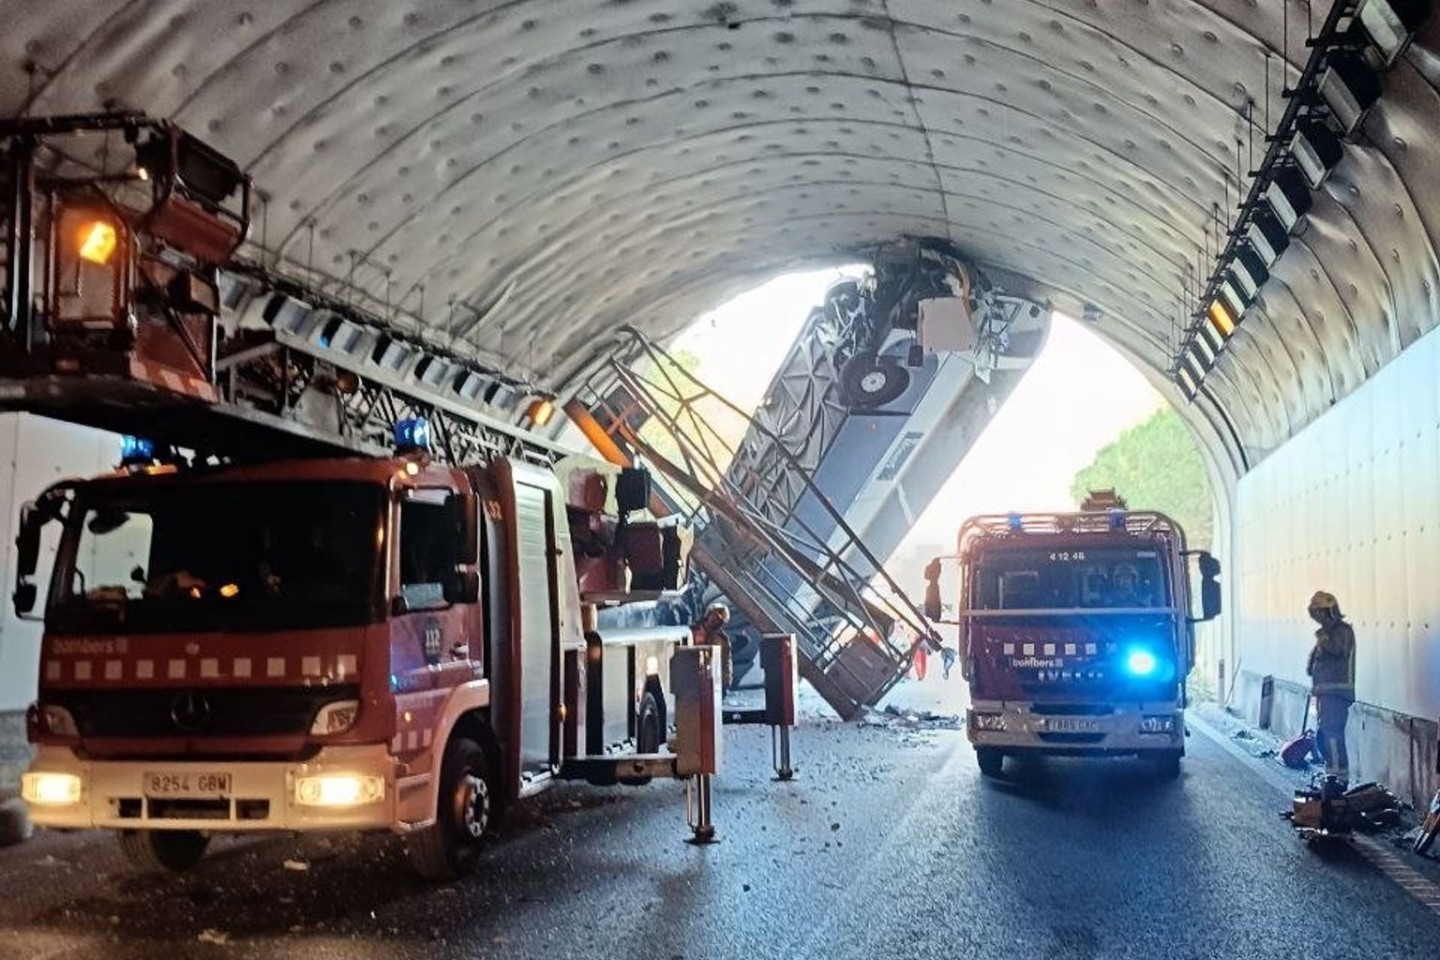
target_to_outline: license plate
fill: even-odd
[[[143,775],[143,789],[146,796],[153,797],[197,799],[228,798],[231,792],[231,775],[227,773],[203,772],[148,772]]]
[[[1090,719],[1062,718],[1047,718],[1043,723],[1043,729],[1048,732],[1069,733],[1090,733],[1099,732],[1100,726],[1098,720]]]

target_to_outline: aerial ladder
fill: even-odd
[[[696,534],[690,557],[690,569],[741,610],[760,631],[792,633],[797,637],[800,673],[845,720],[878,702],[908,670],[919,646],[938,644],[926,620],[815,482],[813,474],[772,430],[699,379],[691,370],[635,329],[627,329],[605,360],[585,380],[565,409],[604,453],[624,465],[641,458],[669,482],[658,484],[653,512],[679,516]]]
[[[196,463],[344,454],[387,455],[396,423],[419,417],[429,422],[437,456],[454,464],[502,456],[550,466],[582,447],[541,433],[555,411],[548,392],[409,336],[357,297],[329,293],[241,254],[252,224],[253,185],[236,163],[175,125],[134,112],[0,120],[0,279],[0,410],[33,412],[193,451]],[[925,621],[783,443],[637,332],[626,331],[613,353],[573,394],[565,409],[601,454],[623,465],[641,457],[665,475],[654,487],[658,511],[699,525],[690,564],[705,586],[730,598],[761,632],[798,635],[801,673],[844,718],[879,700],[907,670],[919,643],[934,643]],[[795,491],[804,491],[829,520],[824,532],[796,511]],[[745,426],[721,435],[702,411],[707,404]],[[739,441],[746,429],[766,435],[768,455],[756,458]]]
[[[234,162],[173,124],[135,112],[0,120],[0,279],[0,409],[32,412],[184,448],[203,461],[345,454],[389,455],[395,423],[422,416],[429,422],[437,455],[455,464],[506,456],[546,465],[573,451],[528,427],[543,425],[553,411],[541,390],[395,331],[395,326],[353,297],[333,295],[239,255],[252,225],[253,184]]]

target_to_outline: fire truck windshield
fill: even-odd
[[[1160,550],[1129,547],[1084,547],[1058,548],[995,549],[981,556],[976,567],[971,607],[977,610],[1000,610],[1153,608],[1170,606],[1170,598]]]
[[[312,482],[162,483],[83,490],[72,510],[58,557],[47,620],[51,631],[140,633],[206,630],[261,630],[360,625],[378,619],[383,611],[379,534],[385,493],[377,484],[319,481]]]

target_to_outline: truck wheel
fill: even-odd
[[[442,763],[436,821],[429,827],[412,835],[407,844],[407,852],[413,868],[423,877],[436,880],[455,879],[473,871],[484,842],[488,837],[492,819],[493,805],[488,759],[483,748],[476,742],[464,737],[454,737],[447,746]]]
[[[909,386],[911,377],[901,365],[887,359],[879,359],[871,355],[859,355],[849,360],[840,371],[840,379],[848,405],[853,409],[869,409],[885,405],[899,398]]]
[[[646,691],[637,711],[636,728],[636,748],[638,753],[645,754],[657,753],[664,738],[660,706],[653,691]]]
[[[663,715],[655,692],[647,690],[644,695],[637,710],[635,742],[636,752],[640,754],[658,754],[661,744],[665,741]],[[619,777],[618,782],[627,786],[642,786],[651,782],[650,776],[637,776],[635,777]]]
[[[119,834],[120,846],[125,857],[133,866],[146,870],[161,870],[178,872],[190,870],[200,862],[209,844],[210,837],[197,831],[181,830],[121,830]]]
[[[1164,780],[1175,780],[1180,776],[1181,768],[1181,753],[1166,753],[1157,756],[1153,759],[1157,776]]]
[[[976,753],[978,764],[982,775],[987,777],[998,778],[1003,775],[1003,769],[1004,753],[996,748],[977,748]]]

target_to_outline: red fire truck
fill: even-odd
[[[572,471],[565,486],[554,471],[502,458],[482,467],[441,466],[413,442],[411,452],[392,459],[315,459],[191,470],[152,462],[152,451],[132,446],[130,468],[113,476],[55,485],[25,510],[19,540],[18,609],[32,609],[41,530],[50,521],[61,528],[46,609],[38,701],[29,714],[29,735],[38,750],[22,787],[36,823],[54,828],[115,828],[127,855],[137,863],[181,870],[199,861],[212,834],[266,831],[391,830],[406,836],[413,865],[430,877],[467,872],[494,818],[509,802],[560,777],[604,783],[715,773],[719,695],[707,648],[689,648],[669,662],[689,628],[658,627],[602,637],[580,592],[579,573],[613,599],[620,584],[600,584],[594,561],[611,525],[573,492],[595,491],[595,470]],[[661,753],[672,707],[661,678],[688,665],[695,674],[684,687],[676,754]],[[635,556],[636,530],[611,538],[611,562]],[[589,545],[589,558],[576,558],[572,530]]]
[[[1178,523],[1158,512],[1128,510],[1114,495],[1093,495],[1078,513],[977,516],[966,521],[959,534],[960,597],[957,614],[962,670],[972,697],[966,727],[984,775],[1000,776],[1006,755],[1137,755],[1153,760],[1162,776],[1177,776],[1183,754],[1186,679],[1194,663],[1193,624],[1219,615],[1218,562],[1207,552],[1189,549]],[[926,616],[940,621],[939,558],[927,567]],[[1200,574],[1201,615],[1191,616],[1191,560]]]

